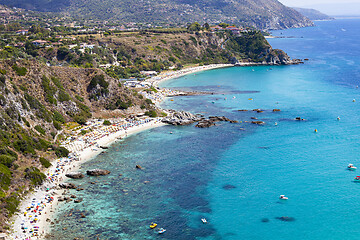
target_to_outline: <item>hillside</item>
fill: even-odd
[[[4,223],[15,212],[21,196],[41,183],[46,177],[40,172],[49,166],[51,160],[68,154],[67,149],[59,147],[60,142],[67,138],[73,129],[85,124],[89,118],[129,117],[141,113],[153,116],[164,113],[155,107],[150,99],[146,99],[135,89],[127,89],[119,79],[127,78],[144,78],[142,71],[155,71],[159,72],[173,68],[180,69],[185,65],[198,65],[222,63],[253,62],[264,64],[291,64],[289,57],[280,50],[274,50],[259,31],[245,31],[240,34],[234,34],[230,31],[211,32],[205,29],[199,30],[199,24],[192,24],[193,29],[167,29],[132,32],[110,32],[106,34],[68,35],[66,37],[56,38],[64,32],[52,32],[48,29],[37,27],[31,28],[27,35],[11,34],[6,30],[7,38],[0,39],[0,133],[0,222]],[[146,91],[157,91],[149,87]],[[39,40],[43,45],[36,46]],[[5,226],[1,223],[0,232]]]
[[[296,11],[290,8],[285,6],[276,0],[197,0],[193,1],[187,0],[155,0],[151,1],[137,0],[121,0],[117,1],[111,0],[73,0],[75,1],[64,0],[0,0],[1,4],[39,11],[60,12],[69,13],[73,16],[126,23],[132,22],[141,23],[150,23],[183,24],[196,21],[202,23],[213,23],[224,22],[243,25],[252,26],[262,29],[279,29],[297,27],[312,26],[312,22]]]
[[[300,8],[295,8],[294,6],[293,10],[294,9],[311,20],[332,20],[335,19],[319,11],[314,9]]]
[[[63,130],[63,123],[74,121],[84,125],[86,120],[92,116],[102,117],[127,116],[133,112],[142,112],[153,109],[153,105],[134,92],[120,85],[117,80],[109,77],[100,69],[85,69],[62,67],[49,67],[44,64],[34,60],[25,60],[13,61],[9,60],[0,62],[0,177],[0,222],[5,223],[9,216],[15,211],[21,196],[29,190],[42,182],[46,177],[39,171],[49,166],[49,160],[62,156],[67,156],[67,150],[58,146],[58,141],[64,139]],[[1,224],[0,229],[6,226]]]

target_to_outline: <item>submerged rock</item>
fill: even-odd
[[[82,173],[78,172],[73,172],[65,174],[66,177],[74,179],[79,179],[84,177],[84,175]]]
[[[97,176],[106,175],[110,174],[110,171],[109,170],[97,169],[91,169],[93,170],[89,170],[85,173],[87,173],[87,175],[93,176]]]
[[[214,126],[216,122],[225,121],[232,123],[237,123],[239,122],[235,120],[231,120],[223,116],[210,116],[209,119],[203,119],[194,127],[203,128],[207,128],[211,126]]]
[[[223,186],[223,189],[228,190],[235,189],[236,187],[236,186],[228,184],[227,184]]]
[[[295,218],[286,216],[281,216],[283,217],[276,217],[276,219],[287,222],[290,222],[295,221]]]

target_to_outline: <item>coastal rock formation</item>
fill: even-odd
[[[169,116],[163,119],[162,122],[173,125],[188,125],[201,120],[202,118],[198,116],[192,114],[188,112],[182,111],[178,112],[175,112]]]
[[[74,179],[79,179],[84,177],[84,175],[82,173],[78,172],[73,172],[65,174],[66,177]]]
[[[259,125],[263,125],[266,123],[262,121],[253,121],[250,123]]]
[[[76,200],[75,198],[74,203],[79,203],[83,201],[83,199],[81,198],[77,199]]]
[[[76,189],[77,187],[75,184],[71,183],[60,183],[59,186],[60,188],[71,189]]]
[[[87,175],[94,176],[106,175],[110,174],[110,171],[109,170],[97,169],[91,169],[93,170],[89,170],[85,173],[87,173]]]
[[[207,120],[203,120],[199,122],[195,127],[202,128],[208,128],[212,126],[215,126],[215,123],[211,121]]]
[[[278,49],[270,49],[266,57],[266,62],[267,64],[278,65],[284,65],[291,64],[293,63],[289,56],[283,51]]]
[[[222,121],[226,121],[231,123],[235,123],[239,122],[235,120],[231,120],[223,116],[222,117],[216,116],[212,116],[208,118],[210,119],[203,119],[200,121],[198,123],[195,127],[202,128],[207,128],[211,126],[214,126],[216,122]]]

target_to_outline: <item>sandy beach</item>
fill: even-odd
[[[124,125],[106,128],[98,131],[97,134],[87,134],[84,136],[79,136],[75,139],[65,141],[62,145],[70,151],[70,158],[65,158],[57,159],[52,162],[52,165],[45,173],[48,178],[43,185],[39,186],[31,193],[23,199],[19,207],[19,212],[13,217],[11,222],[12,226],[8,239],[46,239],[46,235],[49,231],[52,220],[52,216],[55,212],[58,204],[58,198],[64,190],[58,185],[68,179],[65,174],[78,170],[82,164],[104,151],[101,147],[106,147],[119,140],[141,131],[165,125],[161,122],[161,118],[149,119],[140,123],[126,123],[125,128]],[[185,75],[207,70],[235,66],[232,64],[215,64],[211,65],[192,67],[177,71],[170,71],[162,73],[145,81],[152,84],[150,85],[156,86],[161,82],[171,79],[180,77]],[[168,94],[162,94],[159,101],[163,100]],[[102,125],[99,120],[94,126]],[[123,121],[122,118],[119,122]]]
[[[151,78],[146,80],[146,82],[150,83],[151,85],[158,86],[159,83],[168,80],[191,74],[198,72],[214,69],[230,67],[231,67],[235,66],[232,64],[212,64],[210,65],[200,66],[185,68],[181,70],[175,71],[169,71],[163,72],[160,74]]]
[[[58,198],[64,190],[59,188],[59,184],[68,179],[65,174],[78,170],[81,164],[91,159],[105,150],[98,146],[105,147],[110,145],[118,140],[125,138],[133,134],[149,129],[166,125],[159,120],[162,120],[158,118],[156,119],[149,119],[146,122],[132,126],[126,128],[109,134],[98,139],[95,144],[93,143],[77,152],[72,151],[69,158],[57,159],[51,163],[53,164],[45,173],[48,178],[43,185],[38,187],[24,199],[22,201],[19,207],[19,211],[16,216],[13,217],[11,234],[9,234],[8,239],[46,239],[46,235],[49,231],[52,218],[58,204]]]

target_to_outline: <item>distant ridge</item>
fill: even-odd
[[[314,25],[310,20],[291,8],[285,6],[276,0],[152,0],[150,1],[142,0],[41,0],[0,0],[0,4],[33,10],[47,12],[58,12],[69,13],[73,16],[96,20],[120,22],[153,23],[184,24],[189,22],[210,23],[210,24],[222,22],[252,26],[265,30],[272,29],[281,29],[311,26]]]
[[[315,9],[301,8],[293,7],[293,9],[294,9],[311,20],[333,20],[334,18],[327,15]]]

